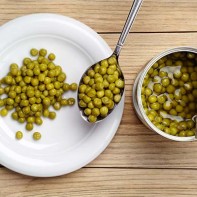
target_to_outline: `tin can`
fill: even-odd
[[[144,79],[146,75],[149,70],[153,65],[155,63],[160,59],[170,54],[172,54],[178,52],[189,52],[196,53],[197,55],[197,50],[196,48],[188,47],[177,47],[179,48],[175,48],[167,50],[161,53],[157,56],[152,59],[139,73],[136,78],[134,83],[133,90],[133,94],[132,96],[134,108],[138,117],[142,122],[143,124],[149,128],[149,129],[154,131],[162,136],[175,141],[194,141],[195,139],[195,137],[194,136],[188,137],[184,137],[174,136],[166,133],[159,129],[150,121],[145,112],[142,104],[141,95],[142,86]]]

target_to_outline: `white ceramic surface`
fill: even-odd
[[[19,124],[11,119],[10,115],[4,118],[0,118],[0,163],[10,169],[23,174],[34,176],[45,177],[62,175],[76,170],[86,165],[94,159],[107,147],[117,130],[123,113],[124,98],[119,105],[110,116],[100,123],[93,125],[84,121],[80,116],[77,105],[71,108],[69,107],[64,108],[57,112],[57,118],[53,121],[45,119],[42,126],[35,126],[34,131],[39,131],[42,135],[42,139],[35,142],[32,138],[33,132],[27,132],[24,125]],[[112,51],[103,39],[91,29],[85,25],[73,19],[59,15],[49,14],[34,14],[21,17],[7,23],[0,28],[0,78],[8,72],[9,64],[15,62],[21,65],[23,57],[28,56],[30,48],[46,48],[50,52],[54,52],[56,55],[55,63],[62,66],[67,75],[67,83],[79,82],[81,76],[87,67],[96,62],[111,55]],[[15,132],[20,129],[24,134],[24,138],[18,142],[15,138]],[[69,92],[64,96],[69,97],[76,97],[76,93]]]

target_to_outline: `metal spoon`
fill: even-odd
[[[116,57],[117,61],[118,62],[118,59],[120,52],[126,38],[133,23],[136,16],[141,5],[143,0],[134,0],[128,16],[124,26],[117,44],[115,49],[113,53],[110,57],[112,56],[112,55]],[[89,122],[87,117],[83,112],[84,109],[79,106],[79,97],[78,98],[77,96],[78,106],[82,117],[85,121]],[[85,71],[80,80],[79,86],[80,85],[81,85],[83,78],[88,70],[93,67],[94,67],[96,63],[95,64],[91,66]],[[119,64],[119,62],[117,66],[120,72],[120,78],[124,81],[125,81],[124,76],[120,67]],[[118,104],[118,103],[114,105],[113,109],[109,111],[107,116],[106,117],[110,114]],[[99,122],[105,118],[105,117],[99,117],[96,122]],[[122,96],[125,88],[123,88],[120,93],[122,98]],[[78,90],[78,96],[79,96],[79,88]],[[107,59],[106,57],[105,59]]]
[[[197,115],[194,115],[192,118],[192,119],[195,123],[196,124],[195,133],[195,139],[197,139]]]

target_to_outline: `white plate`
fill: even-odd
[[[81,118],[77,106],[64,108],[57,113],[57,118],[53,121],[45,120],[42,126],[35,127],[33,130],[41,132],[42,136],[41,140],[36,142],[32,139],[32,132],[25,131],[25,125],[19,124],[11,119],[10,115],[5,118],[0,118],[0,163],[10,169],[23,174],[42,177],[56,176],[66,174],[83,167],[94,159],[107,147],[114,135],[119,125],[122,115],[124,103],[124,98],[120,104],[111,115],[102,122],[95,125],[87,123]],[[100,36],[87,26],[73,19],[59,15],[49,14],[35,14],[19,18],[7,23],[0,28],[0,78],[8,72],[9,64],[13,62],[20,64],[22,63],[22,58],[29,55],[30,48],[46,48],[50,52],[54,52],[56,55],[55,63],[61,65],[67,74],[67,83],[79,82],[81,76],[87,67],[101,59],[109,56],[112,52],[108,45]],[[18,142],[15,138],[15,133],[18,129],[24,131],[24,138]],[[66,97],[76,97],[76,93],[69,92]]]

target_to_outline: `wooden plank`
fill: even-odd
[[[49,178],[45,179],[41,178],[36,178],[24,176],[15,173],[11,173],[7,170],[2,168],[0,170],[0,196],[19,197],[34,197],[32,196],[41,197],[68,197],[98,197],[102,196],[115,197],[126,196],[130,197],[134,196],[143,197],[159,197],[157,196],[167,197],[182,196],[180,197],[197,196],[197,191],[196,187],[197,179],[197,171],[193,170],[180,170],[152,169],[150,170],[144,169],[92,169],[86,168],[71,174],[55,178]]]
[[[144,126],[138,119],[135,114],[132,102],[132,92],[131,92],[134,80],[139,71],[152,57],[166,49],[181,45],[184,46],[190,46],[197,47],[197,43],[193,41],[197,40],[197,34],[191,33],[151,34],[144,34],[130,34],[120,56],[120,61],[126,80],[126,96],[124,112],[121,124],[114,139],[104,153],[88,166],[95,167],[127,167],[160,168],[160,167],[167,168],[196,168],[197,166],[197,147],[195,142],[186,142],[188,143],[170,141],[160,136],[153,131],[151,131]],[[109,45],[113,48],[118,37],[118,35],[102,35]]]
[[[23,0],[18,1],[12,0],[0,0],[0,7],[1,11],[0,16],[0,25],[14,18],[28,14],[44,12],[42,13],[58,13],[63,15],[72,17],[85,23],[91,27],[95,30],[99,32],[120,32],[125,21],[127,17],[131,4],[132,0],[107,0],[109,1],[97,0],[92,1],[90,0]],[[160,0],[159,2],[156,0],[147,0],[143,2],[143,5],[133,27],[132,32],[159,32],[182,31],[197,31],[197,17],[196,13],[197,9],[197,0],[190,0],[188,3],[188,0]]]

